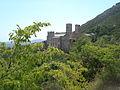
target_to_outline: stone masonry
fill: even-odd
[[[66,32],[55,32],[57,33],[53,32],[48,32],[47,39],[47,43],[46,41],[47,46],[51,46],[65,51],[70,51],[68,50],[72,49],[73,42],[77,41],[75,40],[82,36],[84,35],[89,36],[94,36],[94,34],[86,34],[80,33],[80,25],[76,24],[75,26],[75,30],[76,31],[72,32],[72,25],[73,24],[69,23],[67,24],[66,25]]]

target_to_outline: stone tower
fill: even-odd
[[[80,26],[81,25],[77,24],[75,26],[75,33],[79,33],[80,31]]]
[[[52,46],[52,39],[54,36],[54,32],[52,31],[50,32],[48,32],[47,40],[47,44],[48,46]]]
[[[72,33],[72,25],[73,24],[69,23],[67,24],[66,25],[66,35],[71,35]]]

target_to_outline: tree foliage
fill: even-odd
[[[17,26],[18,28],[8,35],[10,35],[10,40],[14,40],[15,46],[11,48],[6,47],[5,43],[1,43],[0,52],[0,89],[3,90],[84,90],[89,89],[88,87],[90,82],[94,81],[97,74],[100,74],[100,76],[104,81],[111,80],[116,80],[120,81],[119,79],[120,77],[120,66],[119,68],[120,60],[120,45],[118,44],[113,44],[109,43],[108,36],[104,36],[103,33],[98,33],[99,35],[103,35],[102,38],[98,39],[97,41],[93,43],[91,39],[88,37],[83,37],[79,38],[77,42],[74,43],[74,47],[73,48],[70,52],[66,53],[61,50],[58,49],[53,47],[44,48],[44,43],[37,43],[33,44],[21,45],[21,43],[25,42],[29,42],[32,35],[36,36],[36,32],[38,32],[42,29],[40,27],[51,25],[48,23],[40,23],[42,22],[36,23],[34,21],[34,25],[32,25],[28,26],[23,29],[21,29],[18,24]],[[103,29],[107,27],[102,27]]]
[[[99,39],[97,42],[93,43],[89,40],[88,39],[87,37],[82,37],[79,42],[79,39],[78,42],[75,43],[75,47],[73,49],[70,53],[70,58],[75,57],[73,59],[73,60],[77,60],[83,63],[81,64],[88,69],[88,72],[83,73],[84,77],[89,81],[93,81],[95,78],[97,74],[101,74],[102,79],[106,81],[109,80],[113,80],[120,81],[119,79],[120,75],[120,66],[119,68],[120,60],[120,46],[119,44],[115,45],[117,44],[110,44],[106,42],[107,43],[99,42]],[[82,43],[85,42],[84,44]],[[76,49],[77,48],[79,49]],[[72,57],[71,56],[72,54]]]
[[[79,90],[86,89],[88,85],[88,84],[82,73],[85,72],[87,72],[87,69],[82,66],[81,63],[81,62],[69,60],[65,59],[66,55],[64,52],[56,48],[50,47],[49,47],[46,49],[44,49],[44,44],[42,43],[31,44],[25,45],[21,45],[21,43],[25,42],[29,42],[32,35],[36,35],[36,31],[37,32],[41,30],[40,27],[51,25],[48,23],[35,23],[34,21],[34,25],[32,25],[28,26],[23,29],[20,28],[18,24],[17,26],[18,28],[8,35],[10,35],[10,40],[13,40],[15,44],[15,46],[10,49],[11,48],[6,47],[4,43],[0,44],[3,46],[1,47],[0,48],[0,88],[3,90],[69,90]]]

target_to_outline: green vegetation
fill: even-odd
[[[87,37],[83,37],[77,42],[76,43],[74,49],[69,53],[79,56],[78,58],[77,56],[78,60],[81,60],[84,67],[88,69],[88,72],[83,74],[86,78],[89,81],[93,80],[95,77],[97,73],[102,74],[101,77],[102,75],[103,80],[106,80],[107,82],[107,79],[119,80],[120,68],[119,66],[120,62],[120,45],[108,44],[99,42],[93,43],[89,41],[91,40]],[[82,46],[81,43],[80,45],[81,41],[82,43]],[[85,42],[87,43],[83,43],[83,42]],[[80,49],[77,49],[78,48]]]
[[[94,81],[98,73],[99,74],[98,78],[105,82],[108,80],[115,80],[119,82],[120,74],[120,66],[119,68],[120,60],[120,45],[115,45],[103,43],[99,42],[99,40],[94,43],[92,42],[90,38],[86,37],[81,37],[76,43],[75,41],[74,47],[69,53],[65,53],[62,51],[52,47],[48,47],[47,49],[43,49],[44,45],[43,43],[30,44],[22,46],[20,43],[29,41],[31,35],[35,35],[37,25],[39,24],[38,29],[42,25],[46,26],[51,25],[48,23],[36,23],[35,25],[27,26],[33,28],[25,29],[19,29],[12,32],[14,33],[10,33],[10,40],[14,40],[15,44],[15,46],[11,49],[5,46],[5,43],[1,43],[0,52],[0,86],[1,90],[54,90],[80,90],[89,89],[89,87],[90,83]]]
[[[37,32],[41,31],[41,27],[50,25],[50,23],[45,23],[37,22],[39,23],[34,22],[33,25],[28,26],[23,29],[18,25],[17,26],[17,30],[13,30],[13,32],[9,34],[10,38],[9,39],[14,41],[15,45],[14,47],[10,48],[6,47],[5,43],[0,43],[1,44],[0,51],[0,90],[107,90],[106,86],[104,85],[114,85],[113,82],[118,85],[120,82],[120,37],[120,27],[118,22],[118,18],[117,20],[111,17],[116,17],[120,16],[118,11],[120,8],[118,8],[120,4],[117,4],[117,5],[110,9],[106,12],[104,13],[110,13],[110,16],[107,14],[104,15],[102,14],[86,24],[81,27],[86,32],[92,32],[96,34],[98,38],[96,42],[92,42],[92,40],[88,37],[82,37],[77,40],[74,44],[73,49],[67,53],[53,47],[44,48],[44,43],[38,43],[34,44],[22,45],[19,43],[24,43],[29,42],[32,35],[36,36],[36,32]],[[99,16],[99,18],[103,15],[102,19],[98,19]],[[103,18],[107,19],[105,20],[105,22]],[[107,24],[110,23],[112,24]]]
[[[15,46],[11,49],[5,46],[5,43],[1,43],[0,52],[1,52],[0,55],[0,87],[2,90],[34,90],[62,90],[60,89],[66,90],[70,89],[71,90],[76,90],[88,88],[87,87],[88,84],[82,73],[85,72],[87,72],[87,69],[82,66],[81,63],[82,62],[75,62],[71,60],[64,59],[67,55],[62,51],[52,47],[48,47],[47,49],[42,48],[44,47],[43,43],[30,44],[22,46],[20,43],[23,42],[28,42],[30,38],[31,35],[35,35],[37,31],[38,31],[42,30],[38,27],[47,26],[51,24],[47,23],[43,23],[39,22],[41,23],[34,23],[34,25],[29,26],[22,29],[18,26],[17,30],[15,30],[11,33],[10,34],[10,40],[12,40],[15,42]]]

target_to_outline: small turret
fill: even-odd
[[[54,32],[52,31],[50,32],[48,32],[47,39],[47,44],[48,46],[52,46],[52,39],[54,36]]]

